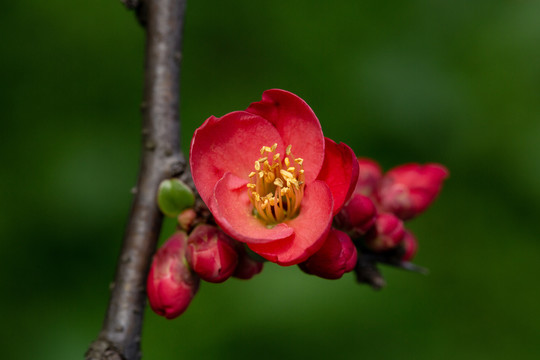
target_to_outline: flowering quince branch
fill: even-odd
[[[264,260],[284,266],[298,265],[304,272],[328,279],[340,279],[344,273],[355,271],[358,281],[380,290],[386,283],[376,265],[384,264],[419,273],[428,273],[425,269],[411,263],[417,248],[416,237],[404,227],[404,221],[414,218],[427,209],[437,196],[448,173],[444,166],[436,164],[405,164],[392,169],[383,175],[381,168],[374,160],[356,157],[351,148],[324,137],[318,120],[310,107],[298,96],[280,89],[264,91],[261,101],[251,104],[246,110],[229,113],[220,118],[210,117],[194,132],[190,152],[190,165],[194,184],[205,207],[172,210],[163,208],[163,212],[178,217],[178,229],[157,253],[152,264],[147,286],[150,305],[156,313],[170,319],[183,314],[198,289],[200,280],[218,283],[233,277],[248,279],[261,272]],[[209,210],[212,216],[200,216],[201,209]]]
[[[183,157],[179,150],[178,91],[181,36],[185,1],[165,0],[125,1],[125,5],[135,9],[140,23],[147,27],[148,36],[146,60],[145,99],[143,106],[143,148],[140,175],[106,316],[98,339],[91,344],[85,359],[139,359],[145,279],[150,308],[159,315],[172,319],[185,312],[199,288],[200,280],[219,284],[231,277],[248,280],[262,271],[264,260],[283,266],[298,265],[304,272],[328,279],[338,279],[348,272],[355,271],[359,282],[368,284],[377,289],[384,286],[384,280],[377,267],[380,262],[419,273],[425,270],[411,263],[417,247],[415,236],[405,228],[404,222],[426,210],[439,193],[448,171],[439,164],[408,164],[396,167],[383,175],[379,165],[373,160],[358,158],[349,146],[324,137],[319,121],[305,101],[288,91],[273,89],[264,92],[261,101],[252,103],[246,110],[232,112],[219,118],[211,116],[195,132],[190,147],[190,170],[186,169]],[[177,229],[150,260],[156,245],[162,221],[162,213],[177,219]]]

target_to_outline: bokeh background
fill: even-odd
[[[421,242],[416,262],[432,270],[428,277],[383,267],[388,287],[378,293],[356,284],[351,273],[336,282],[309,276],[296,269],[267,265],[262,274],[247,282],[234,279],[219,285],[204,283],[188,311],[179,320],[167,321],[147,311],[142,343],[145,359],[330,359],[537,359],[540,354],[539,258],[540,254],[540,1],[508,0],[312,1],[188,0],[182,81],[182,148],[187,151],[192,132],[208,117],[244,108],[269,88],[282,88],[297,93],[313,107],[327,136],[350,145],[359,155],[377,158],[385,169],[408,161],[444,163],[452,172],[438,201],[422,216],[408,224]],[[58,0],[45,1],[4,1],[0,15],[0,159],[0,263],[1,305],[0,342],[3,359],[80,359],[100,328],[105,309],[138,168],[144,35],[134,18],[118,1],[104,0],[69,2]]]

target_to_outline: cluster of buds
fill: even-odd
[[[251,278],[262,271],[263,263],[253,259],[246,250],[244,245],[232,239],[216,226],[202,223],[198,223],[197,213],[193,208],[181,209],[185,206],[178,206],[176,213],[173,209],[170,213],[174,215],[181,211],[177,216],[178,229],[158,250],[154,256],[147,280],[147,290],[150,306],[156,313],[169,319],[175,318],[184,312],[197,292],[201,280],[213,283],[221,283],[232,277],[246,280]],[[174,182],[183,191],[189,188],[177,180],[166,180],[160,190],[160,194],[163,199],[163,187],[170,191],[170,182]],[[163,211],[163,206],[160,202],[160,207]]]
[[[262,270],[262,261],[267,260],[282,266],[298,265],[303,272],[327,279],[339,279],[346,273],[354,271],[358,281],[379,289],[385,283],[376,265],[383,263],[410,270],[422,269],[410,262],[416,253],[417,243],[414,235],[405,228],[404,222],[415,217],[427,209],[437,196],[448,173],[444,166],[436,164],[405,164],[392,169],[384,174],[376,161],[357,157],[349,146],[324,137],[319,121],[309,106],[297,96],[284,90],[274,89],[265,92],[261,101],[253,103],[244,111],[236,111],[219,118],[211,117],[194,133],[190,153],[190,164],[193,184],[199,194],[195,197],[190,187],[177,180],[168,180],[163,183],[158,194],[158,203],[163,213],[178,220],[178,230],[156,253],[150,272],[147,287],[151,307],[155,312],[168,318],[176,317],[186,309],[198,288],[200,280],[218,284],[232,277],[249,279]]]
[[[444,166],[437,164],[428,164],[422,165],[414,163],[402,165],[394,168],[384,174],[378,164],[371,159],[359,158],[359,176],[356,188],[351,198],[342,209],[335,219],[335,225],[348,233],[354,241],[362,255],[356,269],[359,281],[368,283],[376,288],[380,287],[381,283],[380,275],[375,266],[377,262],[389,264],[411,270],[421,269],[409,263],[413,258],[418,247],[416,238],[411,232],[405,228],[404,222],[416,217],[427,209],[435,199],[441,190],[443,182],[448,176],[448,171]]]

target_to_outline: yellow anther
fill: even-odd
[[[286,149],[286,154],[289,155],[291,154],[291,151],[292,145],[288,145]]]
[[[293,174],[291,174],[291,173],[287,171],[282,169],[281,171],[280,169],[280,174],[288,181],[289,179],[293,179]]]
[[[270,147],[266,145],[260,148],[261,157],[254,164],[255,170],[249,173],[250,182],[247,186],[249,195],[255,211],[260,220],[269,225],[273,225],[297,217],[304,191],[304,181],[303,158],[293,158],[291,151],[292,145],[287,145],[283,160],[280,153],[273,154],[279,144],[275,143]]]
[[[266,173],[264,178],[267,183],[272,183],[274,181],[275,177],[274,173],[272,172],[268,172]]]

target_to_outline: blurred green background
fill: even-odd
[[[385,169],[409,161],[444,163],[452,172],[440,198],[424,215],[407,224],[418,236],[420,247],[416,262],[432,270],[428,277],[386,268],[382,269],[389,286],[378,293],[356,284],[351,273],[336,281],[323,280],[290,268],[267,265],[262,274],[249,281],[232,280],[220,285],[204,283],[188,311],[180,318],[169,322],[147,311],[143,337],[144,359],[273,359],[280,358],[353,359],[537,359],[540,355],[539,257],[540,253],[540,1],[453,0],[366,1],[242,1],[188,0],[182,81],[182,149],[187,150],[192,133],[207,117],[245,108],[269,88],[282,88],[297,93],[313,107],[328,137],[348,143],[359,155],[377,158]],[[69,2],[57,0],[46,1],[4,1],[1,12],[0,101],[1,136],[0,219],[1,348],[4,359],[80,359],[100,328],[105,309],[138,168],[144,34],[133,17],[118,1],[105,0]]]

